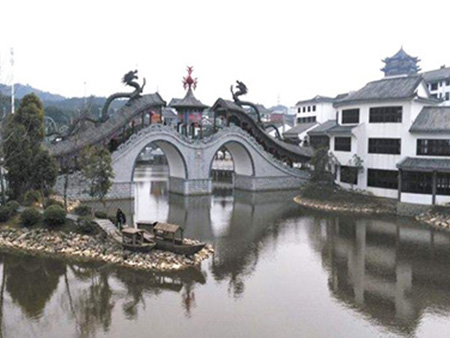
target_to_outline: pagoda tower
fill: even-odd
[[[409,55],[401,48],[394,56],[386,58],[382,60],[386,65],[380,70],[384,72],[386,78],[387,77],[390,76],[407,75],[411,75],[416,74],[421,70],[417,63],[421,60],[416,57],[413,57]]]
[[[179,122],[179,131],[187,136],[195,136],[196,132],[202,128],[201,124],[203,111],[209,107],[204,104],[195,97],[193,92],[196,88],[198,83],[197,78],[193,79],[192,77],[193,67],[187,67],[188,76],[183,78],[183,88],[187,90],[185,97],[182,99],[178,99],[174,98],[168,105],[177,110]]]

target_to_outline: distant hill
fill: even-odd
[[[23,98],[24,96],[29,94],[33,92],[43,101],[51,102],[56,101],[60,101],[66,99],[65,97],[57,94],[54,94],[40,90],[29,85],[15,84],[15,96],[19,99]],[[4,95],[10,95],[11,91],[11,87],[0,83],[0,92]]]
[[[17,84],[15,85],[16,107],[24,96],[34,92],[39,97],[43,103],[46,114],[55,119],[55,121],[62,123],[68,123],[71,117],[75,117],[82,111],[88,110],[92,116],[96,118],[100,115],[100,111],[106,101],[106,97],[101,97],[91,96],[86,98],[82,97],[67,98],[61,95],[47,92],[28,85]],[[0,83],[0,114],[11,111],[10,100],[10,95],[11,87]],[[126,102],[126,100],[114,100],[109,109],[116,110],[122,107]]]

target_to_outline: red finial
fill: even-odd
[[[193,79],[191,76],[191,75],[193,71],[193,66],[188,66],[187,68],[188,76],[183,78],[183,85],[184,89],[188,89],[186,88],[192,89],[190,88],[196,89],[197,83],[197,78]]]

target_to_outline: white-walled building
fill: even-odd
[[[429,91],[432,97],[443,100],[442,105],[446,105],[446,106],[450,105],[450,67],[443,66],[439,69],[422,73],[425,82],[426,82]]]
[[[309,144],[309,138],[307,137],[307,133],[321,124],[329,120],[334,120],[336,117],[336,111],[333,105],[335,98],[327,97],[318,95],[313,98],[308,100],[299,101],[294,107],[290,108],[290,112],[295,112],[296,116],[295,125],[292,129],[283,134],[284,138],[289,140],[291,143],[295,143],[305,145]]]
[[[367,83],[363,88],[334,100],[333,107],[336,117],[315,126],[307,131],[311,143],[314,147],[313,139],[320,140],[314,143],[322,145],[329,140],[328,146],[338,163],[336,167],[336,182],[346,188],[354,188],[370,192],[377,196],[393,198],[403,202],[423,204],[437,204],[450,203],[450,107],[445,105],[450,103],[447,99],[450,91],[450,67],[419,74],[418,59],[410,56],[402,49],[392,57],[384,59],[385,67],[381,70],[386,74],[383,79]]]

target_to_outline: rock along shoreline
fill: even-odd
[[[366,205],[357,206],[353,204],[345,204],[335,203],[327,201],[321,201],[305,198],[300,195],[293,198],[294,202],[304,207],[322,211],[330,212],[345,213],[352,213],[370,215],[368,214],[389,215],[396,214],[396,212],[390,208],[386,207],[377,207]]]
[[[350,203],[339,203],[327,201],[322,201],[305,198],[300,195],[293,198],[294,202],[304,207],[316,210],[333,213],[347,213],[363,215],[391,215],[398,216],[396,209],[388,206],[383,207],[369,205],[362,203],[361,206]],[[445,214],[435,211],[431,208],[417,216],[408,216],[411,218],[425,225],[438,230],[450,231],[450,214]],[[402,217],[408,217],[407,215]]]
[[[83,235],[71,232],[66,233],[55,230],[39,229],[26,229],[6,228],[0,230],[0,249],[20,251],[25,253],[79,260],[86,262],[102,262],[124,267],[140,270],[169,272],[172,271],[179,271],[191,267],[198,267],[202,261],[206,259],[212,255],[214,251],[211,245],[207,244],[202,250],[192,256],[185,256],[166,251],[157,250],[153,250],[147,253],[130,252],[122,249],[121,245],[105,237],[105,234],[91,235]]]

